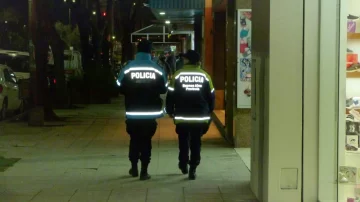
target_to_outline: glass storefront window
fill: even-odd
[[[359,147],[360,135],[360,65],[359,61],[360,47],[360,0],[342,0],[341,2],[347,9],[347,30],[346,53],[343,50],[341,54],[346,54],[346,60],[346,64],[340,65],[339,71],[346,71],[346,77],[344,82],[340,77],[340,90],[342,85],[346,85],[346,93],[345,91],[346,98],[339,98],[342,99],[346,99],[346,108],[343,110],[344,114],[340,114],[339,120],[345,121],[345,125],[339,135],[339,165],[338,169],[339,173],[338,179],[339,187],[339,201],[350,202],[360,202],[360,151]],[[340,30],[344,32],[346,30]]]

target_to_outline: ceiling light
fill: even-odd
[[[167,13],[163,12],[158,13],[161,15],[165,15]]]
[[[166,19],[165,24],[170,24],[171,23],[168,19],[167,21]]]

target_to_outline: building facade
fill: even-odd
[[[237,115],[248,116],[251,121],[251,186],[260,201],[321,201],[338,202],[358,201],[360,196],[360,183],[359,122],[360,118],[359,110],[360,84],[358,52],[360,52],[360,24],[358,10],[359,2],[355,0],[329,0],[325,1],[299,0],[286,1],[276,0],[254,1],[251,6],[252,18],[251,44],[252,54],[252,75],[251,80],[252,88],[250,113],[234,106],[225,108],[234,111],[231,118],[235,120]],[[235,20],[231,4],[242,2],[227,1],[226,28],[227,32],[226,37],[229,42],[229,23],[242,23]],[[230,87],[225,87],[225,91],[232,92],[236,99],[236,89],[232,91]],[[237,135],[244,136],[233,131],[234,143]],[[230,79],[226,76],[225,83],[235,82]],[[226,43],[226,50],[232,49]],[[235,121],[233,129],[239,126]],[[233,59],[225,55],[226,60]],[[238,74],[233,69],[231,74]],[[227,71],[230,66],[227,60]],[[236,9],[242,6],[236,4]],[[225,100],[232,97],[227,95]]]
[[[360,135],[360,66],[358,56],[360,49],[360,5],[358,0],[328,0],[324,1],[302,0],[268,0],[258,1],[234,0],[220,1],[214,0],[210,3],[204,0],[203,25],[202,30],[203,54],[207,58],[212,55],[213,61],[205,61],[205,67],[212,74],[217,92],[217,100],[219,112],[216,116],[219,127],[224,132],[224,137],[236,146],[251,147],[251,187],[258,199],[265,202],[299,201],[310,202],[356,202],[360,196],[360,152],[358,152]],[[237,66],[239,59],[237,46],[241,45],[238,36],[240,23],[238,9],[251,9],[251,47],[251,70],[251,108],[236,106],[238,98],[237,79],[239,73]],[[207,43],[209,36],[213,38],[214,44]],[[207,52],[210,45],[213,49],[212,53]],[[212,12],[207,12],[207,7],[212,7]]]

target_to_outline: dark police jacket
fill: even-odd
[[[165,94],[167,91],[167,76],[161,67],[151,60],[151,55],[144,53],[138,53],[135,60],[128,63],[122,70],[117,81],[118,86],[120,86],[120,91],[125,97],[126,119],[154,119],[162,117],[164,114],[163,103],[160,94]]]
[[[211,114],[214,109],[215,96],[215,92],[212,81],[209,75],[203,70],[200,67],[192,65],[185,65],[183,68],[175,73],[168,87],[168,92],[166,100],[166,109],[167,113],[174,116],[175,124],[182,123],[208,123],[211,119]]]

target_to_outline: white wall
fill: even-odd
[[[268,130],[264,133],[268,136],[266,144],[269,144],[268,157],[268,178],[267,185],[268,195],[265,201],[273,202],[278,201],[286,201],[301,202],[302,172],[302,108],[303,102],[302,98],[303,90],[303,9],[303,1],[295,0],[270,0],[270,36],[269,65],[268,80],[269,90],[268,99],[267,118]],[[296,183],[296,187],[291,188],[281,187],[284,181],[288,184]],[[286,174],[283,169],[290,169],[297,173]]]
[[[320,2],[312,0],[305,0],[304,33],[304,96],[303,143],[303,194],[302,192],[304,202],[313,202],[317,201],[318,195],[318,147],[319,143],[318,139],[319,123],[318,119],[319,115],[319,47],[319,17]]]
[[[257,86],[257,88],[265,88],[264,97],[261,101],[265,103],[263,115],[264,119],[264,124],[259,126],[264,128],[263,148],[263,161],[259,168],[263,170],[263,194],[260,200],[264,202],[280,202],[285,201],[300,202],[302,197],[302,175],[303,109],[303,15],[303,1],[293,0],[266,0],[262,1],[253,1],[253,57],[257,60],[255,66],[261,63],[259,66],[264,73],[264,86]],[[263,79],[257,76],[255,80]],[[254,134],[256,138],[259,134]]]
[[[339,47],[339,30],[342,29],[346,30],[346,22],[340,29],[338,22],[338,17],[339,9],[337,0],[327,0],[321,2],[320,17],[320,55],[319,100],[319,167],[318,171],[319,175],[319,194],[318,198],[320,202],[332,202],[336,201],[337,196],[337,186],[336,182],[337,176],[337,139],[336,139],[338,132],[338,111],[339,107],[338,98],[339,86],[338,82],[339,74],[338,68],[339,64],[339,49],[346,51],[346,47]]]
[[[264,1],[253,1],[253,55],[256,60],[256,68],[260,68],[265,75],[264,94],[265,98],[260,101],[265,101],[264,118],[264,123],[254,130],[254,140],[259,141],[260,127],[264,128],[264,146],[263,161],[260,166],[254,163],[254,156],[261,159],[261,155],[252,155],[252,165],[264,171],[263,178],[263,194],[260,199],[265,202],[289,201],[294,202],[300,201],[309,202],[335,202],[337,190],[337,167],[336,162],[337,154],[338,114],[337,110],[339,105],[337,98],[338,92],[339,61],[338,56],[339,50],[338,37],[338,4],[337,0],[327,0],[320,6],[319,1],[305,0],[305,11],[303,16],[302,2],[294,0],[283,1],[279,0],[268,0]],[[295,168],[299,170],[298,181],[298,189],[284,190],[280,188],[282,168]],[[252,188],[256,189],[258,178],[252,176]],[[341,29],[346,29],[346,24],[342,24]],[[270,17],[268,16],[266,8],[270,10]],[[257,119],[261,112],[256,112]],[[342,51],[347,47],[341,46]],[[345,92],[345,88],[339,90]],[[256,151],[261,151],[258,147]],[[261,196],[258,192],[256,196]]]

